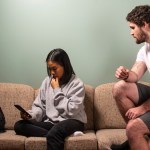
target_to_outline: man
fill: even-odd
[[[145,135],[150,135],[150,86],[148,86],[138,83],[138,82],[147,70],[148,70],[150,74],[150,6],[148,5],[140,5],[142,6],[137,6],[128,14],[126,18],[131,29],[131,34],[135,40],[137,44],[141,44],[141,43],[145,42],[144,46],[140,49],[137,55],[136,61],[131,70],[128,69],[123,66],[120,66],[117,70],[115,74],[116,77],[121,80],[114,85],[113,90],[113,95],[116,101],[116,102],[121,114],[127,123],[126,129],[126,133],[128,138],[128,141],[127,141],[121,145],[113,145],[110,147],[114,150],[120,149],[121,150],[126,149],[130,147],[131,150],[148,150],[150,149],[148,145],[148,143],[145,137]]]

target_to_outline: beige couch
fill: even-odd
[[[84,134],[85,135],[79,136],[70,136],[66,138],[65,143],[65,150],[110,150],[110,145],[113,143],[120,143],[126,140],[125,127],[125,123],[120,114],[117,108],[115,101],[112,96],[112,87],[114,83],[109,83],[100,85],[95,88],[89,85],[85,85],[86,92],[85,101],[85,109],[87,114],[88,120]],[[6,120],[6,129],[7,129],[5,133],[0,133],[0,150],[46,150],[46,139],[41,137],[42,138],[36,137],[28,137],[16,135],[13,128],[15,122],[20,119],[20,114],[18,110],[14,106],[14,104],[19,104],[23,106],[26,110],[30,109],[31,105],[37,94],[39,90],[35,90],[30,86],[21,84],[5,83],[0,83],[0,107],[2,107]]]

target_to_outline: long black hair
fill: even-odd
[[[47,56],[46,61],[48,65],[48,61],[50,61],[48,60],[53,61],[57,63],[63,67],[64,69],[64,73],[61,79],[60,80],[60,84],[67,84],[65,83],[69,82],[70,79],[73,73],[75,76],[75,73],[72,66],[68,55],[63,49],[59,48],[51,50],[49,54]],[[49,69],[47,64],[47,71],[47,72],[49,76],[51,75]]]

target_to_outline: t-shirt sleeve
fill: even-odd
[[[137,55],[136,61],[143,61],[144,63],[145,58],[144,60],[145,47],[145,44],[139,51]]]

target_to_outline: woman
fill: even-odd
[[[84,124],[88,121],[84,109],[84,104],[83,104],[85,93],[84,85],[82,81],[76,76],[73,69],[69,58],[66,52],[62,49],[53,49],[48,55],[46,59],[47,67],[48,77],[46,77],[41,86],[40,91],[32,106],[32,109],[27,112],[32,116],[31,118],[25,114],[21,112],[21,117],[23,120],[16,122],[14,128],[15,132],[19,135],[23,135],[28,137],[32,136],[37,137],[46,137],[47,141],[47,150],[64,150],[64,141],[66,137],[72,134],[76,131],[84,131]]]

